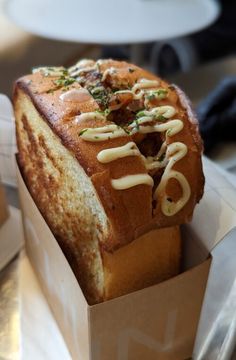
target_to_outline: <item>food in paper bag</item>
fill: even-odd
[[[179,225],[190,220],[195,206],[202,196],[204,181],[201,159],[202,145],[196,120],[187,98],[177,86],[171,85],[135,65],[111,60],[82,60],[69,69],[62,67],[45,67],[34,69],[33,74],[22,77],[16,82],[14,96],[19,164],[26,183],[37,205],[53,232],[69,262],[89,302],[96,303],[160,282],[178,273],[181,253],[181,243]],[[158,238],[152,231],[158,227]]]

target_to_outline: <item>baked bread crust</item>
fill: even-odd
[[[113,251],[125,245],[153,228],[167,227],[184,223],[190,220],[195,206],[202,196],[203,192],[204,179],[201,160],[202,144],[199,134],[196,118],[184,93],[176,86],[169,88],[172,94],[171,98],[159,100],[158,105],[174,105],[177,111],[175,116],[182,120],[184,125],[182,130],[168,140],[169,144],[176,141],[185,143],[188,149],[187,154],[174,165],[173,169],[182,173],[190,184],[191,194],[185,206],[172,216],[166,216],[161,210],[161,201],[158,201],[154,210],[152,206],[152,187],[143,184],[122,190],[115,190],[111,184],[111,179],[116,179],[131,174],[148,173],[141,157],[131,156],[104,164],[97,160],[97,154],[102,150],[126,144],[135,137],[125,136],[92,143],[85,141],[78,134],[85,128],[95,128],[104,126],[104,121],[97,119],[89,119],[79,122],[75,121],[75,117],[83,113],[99,110],[99,105],[92,95],[83,102],[63,101],[59,98],[65,91],[64,87],[55,88],[55,82],[60,76],[45,76],[40,70],[33,74],[22,77],[16,82],[14,96],[15,105],[20,92],[22,92],[30,98],[38,112],[62,143],[78,161],[92,181],[110,224],[110,232],[100,240],[100,246],[107,251]],[[119,89],[126,84],[130,89],[139,79],[158,80],[163,88],[168,88],[168,83],[140,68],[131,64],[110,60],[101,63],[98,70],[103,76],[105,71],[111,67],[115,69],[115,75],[109,73],[106,81],[111,85]],[[175,180],[171,179],[167,185],[167,193],[172,198],[178,198],[181,194],[181,190]],[[75,89],[81,89],[81,85],[77,82],[73,82],[66,90]],[[27,167],[27,163],[21,163],[22,168]],[[41,212],[47,212],[45,207]]]

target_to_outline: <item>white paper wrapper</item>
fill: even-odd
[[[236,342],[236,238],[236,189],[228,179],[228,173],[220,170],[208,159],[204,159],[204,170],[206,177],[206,186],[204,196],[200,204],[196,209],[192,224],[192,230],[200,239],[208,239],[203,243],[211,253],[213,258],[207,285],[207,288],[200,320],[194,351],[194,359],[199,360],[225,360],[232,359],[232,355]]]
[[[0,94],[0,171],[2,182],[8,185],[12,186],[16,186],[15,162],[15,158],[14,156],[16,152],[15,132],[13,110],[12,105],[9,99],[4,95]]]

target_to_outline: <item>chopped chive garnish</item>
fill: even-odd
[[[133,73],[135,70],[136,69],[130,68],[128,69],[129,73]]]
[[[83,135],[88,129],[86,129],[88,128],[84,129],[81,131],[80,130],[79,136]]]
[[[73,84],[76,80],[74,78],[62,76],[58,79],[54,80],[54,82],[57,86],[62,87],[63,87]]]
[[[136,126],[135,126],[138,132],[140,127],[139,124],[138,119],[133,120],[135,121]]]
[[[137,119],[138,118],[145,116],[145,110],[140,110],[142,111],[139,111],[136,115]]]
[[[159,162],[161,162],[165,159],[165,155],[167,154],[163,153],[158,159]]]
[[[94,111],[102,115],[107,116],[110,114],[111,110],[109,109],[105,109],[104,111],[100,110],[96,110]]]
[[[166,117],[165,117],[162,115],[157,115],[156,118],[158,121],[166,121]]]

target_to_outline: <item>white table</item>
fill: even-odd
[[[48,38],[85,43],[110,44],[132,44],[131,51],[131,61],[141,65],[143,56],[141,44],[152,41],[157,41],[184,36],[202,29],[214,22],[220,12],[220,8],[219,3],[215,0],[121,0],[117,1],[113,0],[69,0],[65,1],[43,0],[39,1],[25,0],[12,0],[7,2],[4,9],[7,15],[15,24],[32,33]]]
[[[219,14],[220,9],[218,3],[214,0],[193,0],[189,1],[183,0],[121,0],[117,1],[113,0],[95,0],[91,1],[77,0],[58,1],[48,0],[35,1],[29,0],[12,0],[6,3],[5,11],[11,20],[21,27],[32,33],[51,38],[79,42],[108,44],[127,43],[138,43],[165,39],[183,35],[200,30],[213,22]]]

